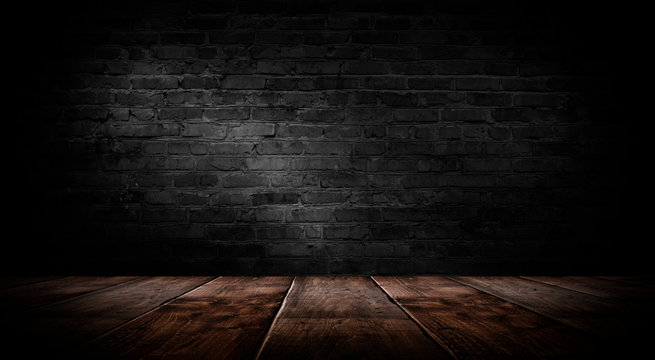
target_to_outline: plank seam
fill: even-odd
[[[587,336],[593,336],[593,334],[587,331],[576,326],[574,326],[560,319],[558,319],[550,315],[542,313],[538,311],[524,305],[518,303],[510,299],[497,295],[475,286],[459,280],[453,277],[447,276],[448,279],[455,281],[461,284],[476,290],[497,298],[531,312],[556,322]]]
[[[68,298],[49,303],[36,306],[30,308],[29,311],[33,311],[35,310],[57,305],[82,298],[102,292],[106,291],[127,285],[142,279],[147,278],[142,276],[131,280],[128,280],[124,282],[112,285],[85,293]]]
[[[0,290],[4,290],[13,289],[17,287],[28,286],[51,281],[59,280],[69,278],[74,276],[55,276],[54,278],[50,279],[44,279],[40,280],[32,281],[25,283],[16,284],[4,287],[0,286]]]
[[[587,292],[579,290],[564,286],[551,284],[534,278],[523,276],[519,276],[519,278],[552,287],[571,291],[585,295],[590,296],[596,297],[603,300],[607,300],[612,301],[612,298],[601,296]]]
[[[260,346],[259,347],[256,355],[255,360],[259,359],[262,353],[264,348],[270,337],[273,328],[276,324],[278,320],[279,316],[283,310],[286,304],[288,296],[292,289],[295,283],[296,276],[294,276],[289,287],[286,292],[284,297],[274,317],[269,326],[265,335],[264,336]]]
[[[142,317],[143,317],[172,302],[180,297],[189,293],[219,278],[220,277],[214,277],[184,292],[165,301],[149,310],[138,315],[108,330],[88,341],[80,345],[75,347],[67,353],[69,354],[73,354],[80,349],[85,347],[94,342],[99,340],[137,320]],[[136,279],[132,281],[139,280]]]
[[[426,336],[432,340],[435,344],[441,348],[447,353],[454,359],[458,359],[456,355],[446,344],[439,341],[436,335],[425,326],[404,307],[385,290],[383,286],[378,283],[372,275],[368,277],[380,288],[390,301],[401,309],[411,320],[415,322],[424,334]]]

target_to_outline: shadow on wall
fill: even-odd
[[[627,152],[640,151],[638,140],[628,148],[615,105],[613,57],[600,56],[599,41],[597,24],[577,20],[578,12],[554,13],[545,8],[463,3],[334,1],[312,3],[231,1],[217,2],[192,1],[155,6],[115,4],[57,12],[49,20],[72,18],[44,35],[43,45],[35,48],[18,41],[28,58],[19,68],[35,74],[20,90],[23,113],[14,147],[21,154],[15,167],[28,177],[29,194],[15,194],[16,223],[27,229],[28,241],[12,244],[11,254],[19,254],[7,267],[37,272],[283,274],[466,273],[546,273],[628,271],[624,260],[638,256],[635,247],[619,245],[625,232],[620,223],[636,218],[626,199],[626,181],[618,170],[608,174],[607,162],[631,166],[638,159],[623,160]]]

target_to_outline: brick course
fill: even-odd
[[[49,258],[54,265],[85,264],[97,269],[230,273],[388,273],[496,273],[561,267],[575,269],[600,261],[594,252],[580,264],[599,218],[589,206],[612,205],[602,194],[610,185],[598,176],[612,137],[603,113],[607,113],[606,88],[596,87],[609,73],[585,68],[586,56],[572,50],[581,33],[573,32],[561,43],[557,21],[544,21],[553,14],[467,5],[460,8],[455,3],[411,2],[404,9],[398,1],[273,1],[193,1],[161,6],[138,4],[124,12],[119,4],[85,10],[83,19],[63,35],[46,74],[39,74],[39,132],[46,134],[34,152],[36,174],[52,174],[51,182],[41,188],[43,212],[54,216],[48,233],[62,235],[60,258]],[[186,246],[203,248],[203,256],[196,258],[174,250]]]

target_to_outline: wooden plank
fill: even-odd
[[[176,358],[183,359],[253,359],[291,283],[292,277],[220,277],[198,288],[153,311],[148,313],[92,342],[75,352],[74,357],[88,359]]]
[[[27,358],[45,354],[61,354],[154,308],[169,300],[210,281],[211,277],[173,277],[163,276],[139,279],[131,282],[47,306],[34,309],[28,313],[8,314],[10,328],[16,330],[10,335],[14,337],[9,343],[10,348],[16,346]]]
[[[647,287],[651,289],[655,288],[655,277],[648,275],[642,276],[597,276],[595,277],[615,282],[623,283],[627,283],[638,286]]]
[[[458,359],[556,358],[580,358],[591,355],[597,347],[584,333],[493,296],[479,291],[444,277],[432,276],[401,277],[395,276],[376,276],[372,279],[408,313],[440,344]]]
[[[586,332],[598,335],[605,335],[614,334],[616,330],[635,320],[629,310],[614,302],[594,296],[525,279],[507,276],[495,277],[481,277],[459,276],[452,279],[510,302],[511,302]]]
[[[64,276],[5,276],[0,278],[0,289],[4,289],[13,287],[18,286],[30,284],[40,282],[61,278]]]
[[[645,286],[633,283],[612,281],[607,279],[583,276],[565,276],[561,277],[543,276],[525,276],[524,278],[531,280],[580,292],[587,294],[609,299],[637,300],[650,301],[655,297],[655,290],[649,286]]]
[[[134,280],[140,278],[135,276],[100,277],[84,276],[72,276],[53,280],[29,284],[2,290],[0,292],[2,299],[1,305],[24,309],[41,306],[49,304],[85,294]]]
[[[448,354],[422,331],[419,326],[388,298],[372,280],[366,277],[298,277],[294,282],[284,303],[269,332],[257,359],[436,359],[449,358]]]

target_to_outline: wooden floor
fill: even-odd
[[[443,277],[439,276],[307,277],[135,277],[25,277],[0,279],[0,290],[4,321],[3,352],[19,351],[21,358],[112,359],[168,358],[191,359],[496,359],[622,358],[643,357],[639,352],[650,350],[655,292],[654,281],[649,278],[625,277]]]

